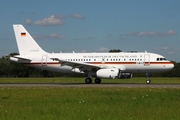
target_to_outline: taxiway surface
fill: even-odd
[[[180,88],[180,84],[111,84],[109,83],[105,84],[107,83],[97,84],[93,84],[77,83],[12,83],[8,84],[6,83],[2,83],[1,82],[0,87],[115,87],[130,88]]]

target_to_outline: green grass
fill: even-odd
[[[66,120],[120,120],[155,120],[153,119],[162,120],[179,120],[180,118],[179,110],[180,106],[180,88],[115,88],[109,87],[105,88],[87,87],[88,88],[82,87],[0,87],[0,120]],[[63,77],[61,78],[0,78],[0,83],[84,83],[84,78]],[[145,77],[136,77],[131,79],[118,79],[114,80],[104,79],[102,80],[102,84],[111,83],[119,84],[124,83],[145,83]],[[180,84],[180,78],[155,78],[151,78],[152,83],[176,84]]]
[[[61,77],[57,78],[51,77],[53,78],[0,78],[0,83],[86,83],[84,82],[85,78],[81,77]],[[144,77],[134,77],[130,79],[102,79],[102,83],[146,83],[146,78]],[[180,83],[180,78],[172,77],[173,78],[169,77],[170,78],[166,77],[152,77],[151,80],[152,85],[154,83],[163,83],[167,84],[172,83]]]
[[[180,106],[180,88],[93,88],[71,87],[67,88],[55,87],[0,87],[0,120],[120,120],[118,119],[125,120],[179,120],[180,118],[179,110]]]

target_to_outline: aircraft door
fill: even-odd
[[[43,55],[42,57],[41,64],[43,66],[47,66],[47,55]]]
[[[149,66],[150,64],[150,55],[149,54],[145,54],[144,57],[144,66]]]

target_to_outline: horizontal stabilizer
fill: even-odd
[[[31,61],[31,59],[30,58],[18,55],[19,56],[14,56],[14,58],[18,58],[19,59]]]
[[[14,61],[20,63],[30,63],[32,60],[29,58],[23,56],[17,55],[18,56],[10,57],[11,62],[12,61]]]

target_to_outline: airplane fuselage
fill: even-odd
[[[174,67],[173,63],[167,60],[162,56],[158,54],[145,52],[130,52],[108,53],[48,53],[43,50],[36,42],[34,39],[22,25],[18,24],[17,25],[13,25],[14,30],[17,44],[19,52],[20,55],[17,55],[10,58],[12,60],[16,62],[35,67],[42,69],[48,70],[65,73],[78,73],[87,74],[88,77],[85,80],[86,83],[91,83],[92,81],[91,77],[96,75],[95,82],[96,83],[101,83],[101,79],[99,78],[122,78],[123,76],[127,76],[127,73],[129,73],[128,78],[129,78],[133,77],[131,73],[140,73],[161,72],[166,71],[171,69]],[[146,83],[150,83],[151,82],[148,77],[148,74],[146,74]]]
[[[86,63],[95,65],[100,66],[100,68],[123,68],[122,72],[139,73],[162,72],[171,69],[175,66],[169,61],[165,60],[163,56],[157,54],[151,53],[141,52],[135,53],[121,52],[119,53],[53,53],[39,54],[28,55],[27,57],[33,61],[26,62],[28,61],[22,61],[24,60],[19,61],[19,63],[23,63],[27,65],[53,71],[67,73],[73,73],[73,67],[65,65],[61,65],[61,62],[50,59],[52,58],[56,58],[68,61],[80,63]],[[26,57],[26,56],[27,55],[23,56]],[[16,61],[18,60],[13,60]]]

